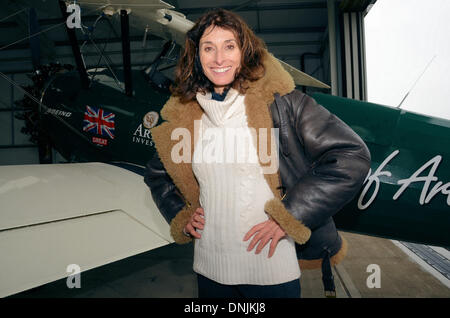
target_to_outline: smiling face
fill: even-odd
[[[211,25],[204,32],[200,40],[199,49],[200,61],[205,75],[214,85],[215,92],[221,94],[226,86],[230,84],[234,81],[236,75],[239,71],[241,60],[241,52],[236,37],[232,31]]]

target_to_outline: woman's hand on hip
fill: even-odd
[[[269,252],[268,257],[270,258],[274,253],[279,240],[286,236],[285,231],[281,228],[277,222],[272,219],[268,220],[258,224],[251,228],[249,232],[248,231],[243,240],[246,241],[251,237],[255,235],[253,239],[248,247],[247,251],[252,251],[255,246],[259,241],[259,244],[256,249],[256,254],[259,254],[266,244],[271,240]]]
[[[185,233],[189,234],[193,237],[199,239],[201,238],[201,234],[197,232],[197,229],[203,230],[205,223],[204,216],[204,212],[203,208],[200,207],[196,209],[196,210],[186,225],[183,230]]]

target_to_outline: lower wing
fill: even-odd
[[[141,175],[113,165],[98,163],[80,163],[74,164],[15,166],[0,166],[0,257],[0,297],[4,297],[72,275],[69,265],[74,264],[84,271],[172,243],[168,225],[154,203]]]

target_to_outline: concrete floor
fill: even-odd
[[[20,297],[24,298],[67,297],[100,298],[106,297],[163,298],[197,298],[196,276],[192,269],[193,245],[178,245],[172,244],[85,272],[81,273],[81,289],[67,289],[65,278],[58,281],[11,296],[13,298]],[[338,298],[390,298],[394,297],[413,298],[450,297],[450,289],[416,263],[389,240],[348,233],[341,232],[349,244],[349,251],[343,262],[334,268],[336,289]],[[302,298],[324,298],[320,270],[303,271],[301,276]],[[367,267],[371,264],[379,265],[380,272],[380,288],[369,288],[366,283],[372,272],[367,272]]]
[[[334,268],[337,298],[437,298],[450,298],[450,289],[410,258],[390,240],[349,233],[339,232],[348,240],[349,248],[346,258]],[[317,270],[304,271],[301,280],[303,291],[302,296],[306,298],[313,297],[324,297],[321,288],[321,273]],[[372,264],[378,265],[380,270],[380,288],[368,288],[367,281],[374,271],[367,272],[368,266]]]

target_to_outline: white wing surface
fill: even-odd
[[[81,7],[87,11],[91,12],[95,10],[101,10],[107,15],[111,16],[115,14],[120,14],[120,10],[126,10],[130,16],[129,22],[131,27],[141,30],[143,35],[146,29],[153,34],[167,40],[172,40],[180,45],[184,45],[185,33],[195,24],[186,18],[183,14],[172,10],[173,6],[163,1],[155,0],[106,0],[102,1],[96,0],[82,0],[77,2]]]
[[[76,264],[84,271],[140,253],[172,243],[168,225],[153,202],[150,192],[140,175],[112,165],[97,163],[15,166],[0,166],[0,296],[6,296],[66,277],[72,273],[67,270],[68,265]]]

